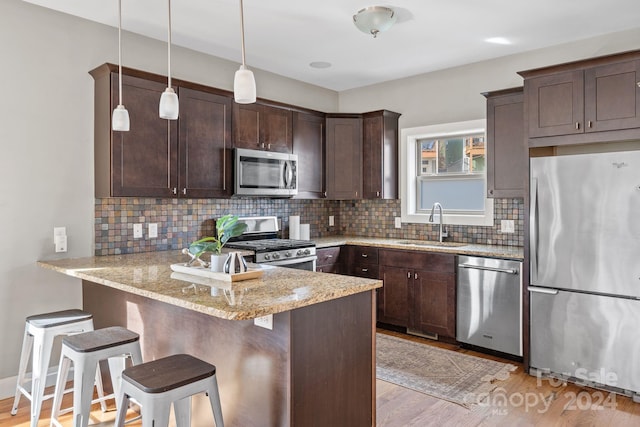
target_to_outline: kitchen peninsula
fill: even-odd
[[[93,314],[96,328],[117,325],[123,326],[140,334],[144,361],[152,360],[182,351],[216,364],[225,422],[226,426],[370,426],[375,425],[375,289],[382,286],[382,281],[345,276],[323,274],[300,270],[266,267],[262,278],[233,283],[211,280],[208,286],[199,278],[189,281],[171,271],[170,264],[186,261],[178,250],[135,254],[81,258],[38,262],[41,267],[82,279],[83,308]],[[194,399],[194,418],[211,417],[204,402]],[[273,315],[272,329],[255,326],[253,318]]]

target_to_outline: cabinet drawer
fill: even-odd
[[[317,266],[322,266],[334,264],[339,262],[340,247],[331,247],[327,248],[323,248],[316,251],[317,258],[316,262]]]
[[[428,271],[447,273],[454,273],[456,269],[455,262],[455,255],[451,254],[435,253],[430,253],[415,251],[409,251],[388,249],[380,250],[379,261],[380,265],[400,267],[408,269],[414,269]]]
[[[377,279],[378,277],[378,266],[374,264],[362,263],[354,265],[350,268],[350,273],[351,275],[359,277]]]
[[[370,247],[359,246],[355,246],[352,250],[352,254],[353,258],[352,260],[355,265],[363,261],[367,263],[378,264],[378,248]]]

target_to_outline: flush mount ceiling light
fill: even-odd
[[[177,120],[179,113],[179,102],[178,97],[171,85],[171,0],[168,0],[168,44],[167,42],[168,50],[168,86],[162,94],[159,105],[159,114],[160,118],[171,120]]]
[[[363,32],[368,34],[372,34],[375,39],[378,33],[387,30],[395,23],[397,16],[393,10],[389,8],[381,6],[372,6],[359,10],[353,17],[353,21],[357,28]]]
[[[239,69],[235,74],[234,79],[234,99],[236,103],[243,104],[256,103],[256,88],[255,79],[252,71],[246,68],[245,61],[245,50],[244,29],[243,6],[243,0],[240,0],[240,12],[241,34],[242,64]]]
[[[112,115],[112,130],[117,131],[129,131],[130,127],[130,123],[128,111],[127,111],[122,102],[122,62],[121,35],[122,23],[121,0],[118,0],[118,12],[119,16],[118,33],[118,52],[119,74],[119,102]]]

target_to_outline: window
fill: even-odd
[[[400,170],[402,218],[404,222],[427,222],[433,204],[438,201],[444,208],[444,222],[448,224],[477,225],[493,225],[493,204],[491,199],[486,199],[486,161],[484,120],[471,121],[415,128],[403,129],[401,139],[401,166]]]

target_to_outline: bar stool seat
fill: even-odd
[[[15,396],[11,414],[16,416],[21,396],[23,395],[31,401],[31,427],[37,426],[43,401],[54,396],[44,394],[50,358],[55,337],[63,335],[70,335],[94,330],[92,314],[78,309],[66,310],[28,316],[25,323],[25,330],[19,366]],[[26,385],[29,381],[26,377],[28,362],[33,349],[32,359],[31,390],[27,390]],[[103,397],[102,385],[100,381],[98,388],[99,395]],[[102,409],[106,412],[106,406],[103,402]]]
[[[103,397],[102,400],[113,398],[119,394],[120,377],[125,365],[125,358],[131,358],[133,365],[142,363],[142,359],[139,341],[139,335],[122,327],[111,327],[65,337],[63,340],[57,380],[54,397],[51,420],[51,425],[60,425],[58,419],[64,386],[71,363],[74,365],[73,400],[73,427],[86,427],[88,424],[93,393],[93,380],[98,364],[102,360],[108,360],[114,393]]]
[[[208,394],[214,417],[216,427],[224,427],[216,375],[216,367],[206,362],[186,354],[177,354],[153,361],[130,367],[123,371],[120,393],[118,397],[119,403],[115,426],[123,427],[128,405],[130,399],[135,401],[141,408],[143,427],[164,427],[168,425],[171,404],[174,404],[177,427],[190,426],[191,416],[191,396],[204,392]]]

